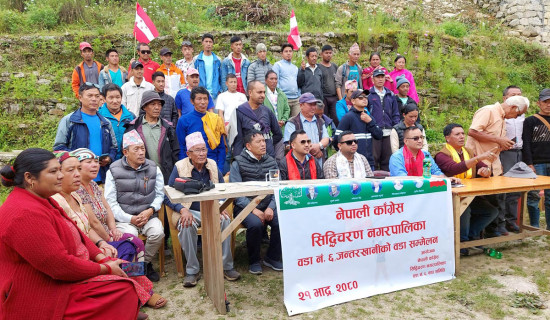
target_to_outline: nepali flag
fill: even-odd
[[[293,9],[291,14],[290,21],[290,33],[288,36],[287,41],[291,44],[292,44],[294,50],[298,50],[302,45],[301,39],[299,34],[297,22],[294,11]]]
[[[133,33],[138,42],[149,43],[159,35],[157,29],[152,21],[140,5],[137,2],[136,7],[136,12],[134,29]]]

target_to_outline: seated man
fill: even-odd
[[[316,163],[315,158],[309,154],[311,142],[306,132],[302,129],[298,130],[295,130],[290,136],[289,140],[291,149],[279,163],[280,173],[280,180],[298,180],[323,179],[323,174],[322,167]]]
[[[179,231],[178,237],[187,262],[186,269],[186,275],[183,281],[184,287],[191,287],[195,286],[200,278],[200,266],[197,257],[197,228],[201,225],[200,202],[197,201],[192,203],[185,203],[173,205],[174,214],[172,218]],[[187,154],[188,157],[177,162],[174,167],[169,179],[169,185],[173,186],[176,178],[181,177],[187,177],[207,183],[211,181],[214,183],[224,183],[223,176],[219,170],[214,160],[207,159],[207,151],[206,144],[200,132],[194,132],[186,136]],[[227,280],[234,281],[239,280],[240,274],[233,268],[233,259],[231,251],[231,235],[223,241],[222,245],[224,276]],[[231,222],[227,212],[223,211],[220,216],[220,224],[223,231]]]
[[[429,159],[431,163],[431,175],[436,176],[445,177],[431,156],[429,152],[422,150],[423,142],[424,137],[423,137],[422,132],[418,127],[413,126],[405,129],[404,132],[404,146],[391,155],[389,164],[390,174],[392,176],[423,176],[423,163],[424,159]]]
[[[264,259],[263,264],[277,271],[282,271],[283,267],[282,262],[280,234],[275,201],[273,195],[267,195],[243,221],[242,224],[247,228],[246,237],[249,262],[249,272],[258,275],[262,274],[262,268],[260,262],[260,253],[264,223],[271,226],[271,233],[269,246],[266,257]],[[245,149],[237,156],[231,166],[229,182],[265,181],[265,177],[270,169],[279,169],[275,159],[266,153],[266,145],[264,134],[257,130],[252,129],[244,138]],[[235,206],[234,210],[235,214],[240,213],[251,201],[255,197],[240,197],[235,200]]]
[[[105,197],[112,211],[117,222],[117,228],[123,233],[130,233],[135,235],[142,234],[146,236],[144,260],[146,264],[146,275],[152,282],[158,282],[160,278],[159,274],[153,269],[152,260],[162,243],[164,236],[162,223],[158,218],[158,212],[164,200],[164,180],[160,168],[151,160],[145,158],[145,145],[137,131],[133,130],[124,134],[123,139],[123,157],[113,163],[107,173],[105,187]]]
[[[352,131],[344,131],[337,136],[339,151],[328,159],[323,166],[324,175],[326,179],[347,178],[361,178],[372,177],[373,173],[370,165],[366,157],[357,152],[358,145],[358,141]]]
[[[491,174],[490,170],[483,160],[493,161],[497,156],[492,152],[488,151],[480,155],[475,155],[473,151],[468,148],[464,147],[465,141],[465,133],[462,126],[455,123],[451,123],[444,128],[443,133],[447,143],[435,156],[435,161],[443,173],[448,176],[453,176],[460,179],[469,179],[479,177],[489,178]],[[476,196],[460,218],[460,242],[480,239],[481,232],[498,214],[498,207],[492,204],[494,197],[482,196]],[[468,249],[461,249],[461,254],[468,255]]]

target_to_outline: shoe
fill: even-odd
[[[263,262],[264,265],[271,268],[276,271],[283,271],[283,267],[282,262],[271,260],[270,258],[266,257]]]
[[[236,269],[233,269],[229,270],[224,270],[224,278],[228,280],[229,281],[237,281],[241,277],[240,273],[235,270]]]
[[[188,288],[196,286],[198,281],[201,277],[200,273],[196,273],[198,274],[186,274],[183,281],[183,286]]]
[[[146,266],[146,276],[149,280],[153,282],[157,282],[160,280],[160,276],[159,273],[154,270],[153,265],[150,261]]]
[[[258,262],[254,263],[249,266],[249,271],[251,274],[260,275],[262,274],[262,268],[260,263]]]
[[[505,226],[500,226],[496,229],[496,233],[499,233],[501,237],[502,236],[508,236],[509,234],[509,233]]]
[[[507,230],[511,232],[519,232],[520,230],[518,225],[514,222],[507,222],[506,225]]]
[[[137,320],[145,320],[149,318],[147,314],[142,312],[139,312],[138,315]]]

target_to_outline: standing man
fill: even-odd
[[[338,140],[338,147],[339,151],[328,159],[323,166],[324,175],[326,179],[335,179],[364,178],[373,176],[371,166],[365,156],[357,152],[358,148],[358,141],[352,131],[343,131],[336,137]]]
[[[196,132],[200,132],[207,143],[208,154],[208,158],[216,161],[219,169],[223,171],[226,156],[225,139],[225,129],[223,120],[215,113],[211,112],[207,112],[207,108],[209,101],[209,94],[206,88],[200,86],[191,90],[191,101],[195,109],[179,119],[176,132],[180,145],[180,151],[179,160],[186,157],[187,149],[185,137],[190,134]]]
[[[72,89],[76,97],[79,98],[79,89],[81,85],[87,82],[95,84],[99,84],[99,73],[104,68],[102,64],[94,60],[94,52],[91,46],[88,42],[81,42],[79,46],[81,57],[82,55],[83,60],[80,64],[75,67],[72,74]]]
[[[318,54],[316,49],[313,47],[311,47],[306,50],[305,56],[306,54],[307,64],[305,60],[302,59],[301,68],[298,72],[297,81],[298,86],[301,91],[305,93],[308,92],[313,94],[318,100],[323,101],[323,85],[324,81],[323,74],[317,63]]]
[[[369,106],[368,108],[370,113],[378,125],[383,131],[383,135],[382,139],[374,139],[373,144],[374,166],[375,170],[380,170],[389,171],[389,159],[392,154],[391,149],[391,141],[390,137],[393,127],[400,122],[400,116],[396,101],[391,90],[383,86],[386,80],[384,70],[380,69],[376,69],[373,73],[373,78],[374,86],[369,90],[368,101]]]
[[[178,111],[176,107],[174,98],[165,92],[165,75],[162,71],[157,71],[152,75],[154,90],[160,97],[164,102],[160,115],[160,117],[170,123],[170,124],[174,129],[177,125],[178,117]],[[142,108],[141,114],[143,115],[144,109]]]
[[[310,155],[310,147],[312,142],[304,130],[296,130],[291,135],[289,140],[291,148],[285,157],[279,162],[280,176],[280,180],[298,180],[323,179],[323,175],[322,166],[318,165],[313,156]]]
[[[276,62],[273,67],[273,71],[277,74],[278,80],[278,86],[285,94],[287,96],[289,105],[291,109],[291,116],[296,116],[300,111],[298,97],[299,99],[300,93],[297,83],[298,68],[292,63],[293,47],[290,43],[286,43],[282,45],[282,59]]]
[[[181,51],[183,55],[183,58],[177,61],[176,60],[176,65],[182,72],[184,76],[185,79],[187,75],[187,70],[191,68],[194,68],[193,49],[191,42],[187,40],[183,40],[181,46]]]
[[[231,53],[224,59],[221,65],[221,79],[222,91],[227,91],[226,78],[228,74],[235,74],[237,81],[237,92],[245,94],[247,87],[247,78],[248,70],[250,62],[246,56],[242,52],[242,48],[243,46],[241,38],[238,36],[233,36],[230,40]]]
[[[138,54],[139,60],[138,60],[142,65],[144,70],[143,72],[143,76],[146,81],[150,83],[152,82],[152,74],[157,71],[159,67],[160,67],[158,63],[152,60],[151,57],[152,52],[148,44],[143,43],[139,43],[136,49]],[[129,73],[133,66],[133,62],[135,62],[135,58],[132,58],[130,61]]]
[[[335,77],[338,67],[335,63],[331,62],[333,54],[333,50],[332,46],[328,45],[324,45],[321,50],[321,54],[322,60],[320,64],[318,64],[323,75],[323,79],[322,88],[325,108],[324,113],[326,115],[330,118],[334,120],[335,125],[337,126],[339,122],[337,118],[336,111],[336,103],[338,100],[336,89]]]
[[[144,79],[144,69],[143,64],[139,61],[133,61],[132,64],[132,69],[130,73],[132,75],[128,82],[121,87],[123,94],[122,100],[122,104],[126,106],[130,112],[134,113],[135,115],[139,115],[140,111],[141,101],[143,92],[148,91],[154,90],[154,86],[149,82]],[[152,79],[152,73],[151,76]]]
[[[187,262],[186,267],[186,273],[183,283],[184,287],[191,287],[195,286],[200,278],[200,265],[197,256],[197,230],[201,225],[200,202],[196,201],[195,202],[178,204],[173,205],[174,214],[172,218],[179,232],[178,237]],[[169,185],[173,186],[176,178],[191,178],[206,183],[224,183],[224,179],[214,160],[207,158],[207,154],[206,143],[199,132],[195,132],[186,136],[187,158],[181,160],[176,163],[169,178]],[[233,262],[233,257],[231,251],[231,234],[222,243],[222,253],[224,273],[224,278],[230,281],[235,281],[240,278],[240,274],[234,269]],[[220,229],[223,231],[229,225],[231,221],[225,209],[220,215]]]
[[[237,91],[238,84],[238,80],[236,75],[230,73],[226,75],[226,88],[228,89],[219,95],[216,104],[216,109],[219,115],[224,121],[227,125],[229,122],[232,114],[238,106],[246,102],[247,98],[245,94]]]
[[[477,110],[473,117],[472,123],[468,132],[468,138],[466,142],[466,147],[472,150],[477,154],[482,154],[488,151],[492,152],[497,156],[495,160],[491,162],[484,160],[491,170],[493,176],[503,175],[503,170],[499,155],[501,151],[511,149],[515,143],[506,136],[506,130],[505,119],[510,119],[515,118],[525,113],[529,105],[529,101],[524,96],[511,96],[503,103],[496,103],[492,105],[485,106]],[[495,236],[508,235],[508,232],[505,226],[505,219],[503,215],[503,211],[499,211],[499,215],[491,225],[486,229]],[[500,202],[504,201],[501,196],[497,195],[498,201]]]
[[[273,195],[267,195],[252,211],[241,223],[247,228],[246,235],[246,239],[249,262],[249,272],[258,275],[262,274],[261,259],[261,247],[264,225],[271,225],[271,232],[268,250],[263,262],[264,265],[269,267],[276,271],[283,271],[281,251],[281,245],[279,225],[275,201]],[[275,159],[270,156],[266,153],[266,145],[263,132],[252,129],[244,136],[245,147],[240,154],[236,156],[234,161],[231,166],[229,182],[264,181],[267,173],[273,169],[278,169]],[[235,207],[234,210],[237,215],[250,203],[253,197],[241,197],[234,200]],[[260,88],[264,86],[258,81],[253,83]]]
[[[112,161],[116,160],[117,148],[117,141],[111,123],[98,113],[100,97],[99,85],[95,84],[89,84],[85,83],[80,86],[78,95],[80,101],[81,107],[75,111],[70,113],[61,119],[59,123],[53,149],[55,151],[59,150],[70,151],[82,148],[90,149],[95,154],[100,155],[99,159],[100,169],[98,176],[93,180],[100,183],[105,181],[105,175]]]
[[[522,153],[523,141],[522,137],[525,115],[523,114],[516,118],[506,119],[506,137],[515,142],[512,148],[508,150],[502,150],[500,153],[500,159],[503,169],[503,174],[509,171],[514,165],[522,160]],[[519,227],[516,222],[517,218],[518,203],[521,193],[506,193],[508,194],[503,194],[504,202],[499,209],[503,212],[507,230],[514,232],[519,232]],[[522,95],[521,89],[516,86],[508,86],[503,92],[503,102],[510,97]]]
[[[523,162],[530,166],[536,174],[550,176],[550,89],[546,88],[540,92],[537,104],[539,108],[539,112],[525,119],[523,127]],[[539,227],[540,212],[539,207],[540,196],[538,191],[530,191],[528,194],[528,207],[530,222],[531,226]],[[544,190],[544,201],[546,221],[546,229],[550,231],[550,189]]]
[[[357,43],[354,43],[350,48],[348,54],[348,60],[338,68],[335,77],[336,90],[338,98],[338,101],[342,99],[345,92],[345,85],[346,81],[351,80],[355,80],[358,84],[358,88],[362,88],[362,82],[361,77],[362,69],[358,62],[360,55],[360,49]]]
[[[203,50],[193,59],[195,60],[194,67],[198,70],[200,81],[199,85],[207,89],[214,100],[216,100],[218,95],[221,90],[221,60],[212,52],[214,41],[213,35],[207,33],[202,36],[202,42]]]
[[[187,70],[187,78],[186,76],[187,83],[187,87],[181,89],[177,94],[175,98],[175,102],[178,113],[180,117],[194,110],[194,107],[191,101],[190,96],[192,90],[198,87],[200,82],[199,73],[197,69],[192,67]],[[213,111],[214,107],[214,101],[209,93],[208,111]]]
[[[275,157],[275,151],[274,146],[282,139],[282,135],[278,121],[273,112],[263,105],[265,98],[265,86],[258,81],[249,82],[248,88],[249,100],[238,107],[234,113],[231,119],[229,138],[229,143],[232,143],[232,154],[236,156],[242,153],[245,146],[244,137],[253,130],[259,131],[263,134],[263,139],[267,149],[267,154],[272,157]]]
[[[256,47],[256,51],[258,59],[250,64],[248,69],[247,80],[249,82],[257,80],[265,84],[265,79],[267,72],[271,70],[272,66],[267,57],[267,49],[266,45],[262,43],[258,43]]]
[[[264,105],[270,109],[275,115],[278,121],[279,126],[282,131],[284,126],[290,116],[290,108],[287,97],[281,89],[277,87],[278,80],[277,75],[273,70],[269,70],[265,76],[265,88],[266,92],[264,101]],[[275,144],[275,157],[277,161],[281,161],[283,159],[285,150],[282,139],[279,143]]]
[[[156,70],[162,72],[165,76],[165,91],[169,96],[175,97],[177,93],[180,89],[185,83],[184,75],[180,69],[176,65],[172,63],[172,52],[167,48],[162,48],[160,51],[160,56],[163,64]]]
[[[175,130],[170,123],[161,117],[161,111],[165,103],[158,93],[152,91],[148,91],[143,94],[141,106],[144,115],[138,117],[129,123],[127,127],[126,132],[134,130],[139,134],[144,143],[146,148],[145,157],[150,160],[154,161],[156,165],[160,168],[164,179],[164,184],[168,184],[168,179],[176,162],[178,161],[179,151],[179,144],[176,135]]]
[[[311,139],[310,154],[317,159],[317,164],[321,167],[324,160],[324,150],[328,147],[329,141],[328,133],[322,118],[316,115],[317,105],[320,100],[316,99],[312,93],[307,92],[301,95],[299,99],[300,107],[300,113],[294,117],[290,118],[285,127],[284,138],[283,140],[285,144],[289,143],[291,134],[297,130],[304,130]]]
[[[114,162],[107,174],[105,186],[105,198],[110,207],[117,222],[117,228],[123,233],[130,233],[136,236],[141,233],[146,236],[144,260],[146,265],[146,277],[153,282],[158,282],[160,278],[159,274],[153,269],[152,260],[157,253],[162,243],[164,237],[163,226],[158,217],[158,212],[164,200],[164,180],[161,171],[153,161],[145,158],[146,147],[138,133],[134,130],[124,134],[123,141],[123,158]]]
[[[99,75],[99,85],[101,90],[105,84],[113,83],[121,87],[127,81],[128,77],[128,73],[126,69],[119,65],[119,55],[117,50],[113,48],[106,50],[106,57],[108,65],[104,67],[101,71]]]
[[[357,141],[357,152],[365,157],[368,161],[371,168],[374,168],[374,160],[372,142],[372,138],[377,139],[381,139],[383,135],[382,131],[379,127],[366,108],[368,104],[367,95],[368,91],[356,90],[350,94],[350,98],[352,105],[351,109],[343,116],[336,130],[336,136],[339,136],[343,132],[350,131],[354,134]]]

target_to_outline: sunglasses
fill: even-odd
[[[367,99],[367,97],[363,95],[360,96],[354,99],[358,99],[362,100]]]
[[[344,143],[349,146],[351,146],[353,144],[358,144],[358,140],[356,139],[352,140],[349,140],[340,142],[340,143]]]
[[[299,142],[303,145],[307,143],[307,144],[311,144],[311,140],[302,140]]]
[[[424,136],[414,136],[416,137],[404,138],[406,139],[410,139],[416,141],[418,141],[425,138]]]
[[[140,52],[143,54],[150,54],[153,52],[150,50],[141,50]]]
[[[88,86],[92,86],[98,89],[100,89],[100,86],[97,84],[89,82],[85,82],[84,85]]]

